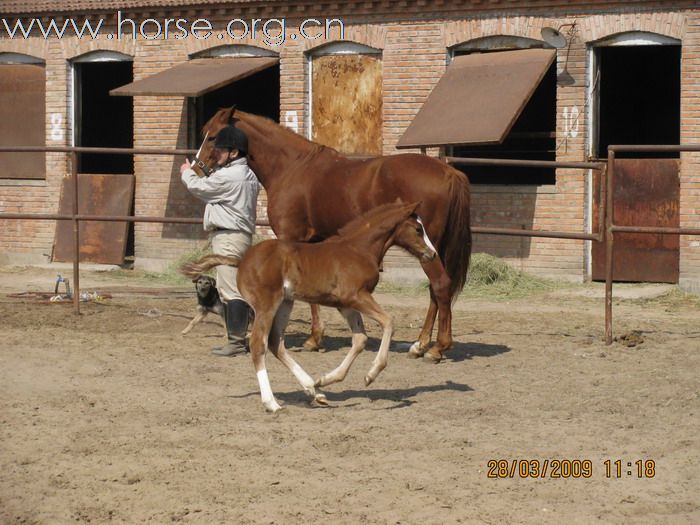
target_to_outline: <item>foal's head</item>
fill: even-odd
[[[426,232],[421,219],[417,214],[414,213],[398,225],[395,233],[392,238],[392,244],[399,244],[413,255],[423,262],[428,262],[432,260],[436,257],[437,253]]]
[[[432,260],[437,254],[424,229],[422,221],[414,212],[420,203],[405,204],[400,201],[388,204],[381,205],[356,218],[340,229],[338,233],[340,237],[348,238],[362,238],[368,240],[374,238],[384,243],[382,254],[392,245],[400,241],[401,246],[414,256],[426,262]]]

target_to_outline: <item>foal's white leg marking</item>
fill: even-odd
[[[421,226],[423,230],[423,239],[426,245],[431,249],[433,253],[437,255],[437,251],[432,243],[429,238],[426,231],[423,223],[420,217],[416,216],[417,221]]]
[[[384,326],[383,335],[379,350],[370,370],[365,378],[366,385],[371,384],[382,370],[386,367],[388,360],[388,352],[393,332],[393,322],[389,319]]]
[[[326,396],[322,393],[316,394],[314,381],[292,357],[287,351],[284,342],[284,333],[294,302],[289,300],[282,303],[275,317],[272,330],[279,339],[277,347],[272,349],[276,357],[291,371],[306,393],[311,399],[316,401],[320,404],[327,404]]]
[[[312,378],[307,374],[299,364],[290,357],[291,365],[291,370],[292,372],[307,394],[311,395],[315,395],[314,388],[314,382]]]
[[[388,353],[391,340],[393,333],[393,323],[392,319],[370,295],[369,302],[371,309],[369,313],[383,327],[383,334],[379,350],[368,373],[365,377],[365,381],[366,385],[371,384],[382,370],[386,367],[388,360]]]
[[[275,412],[281,409],[280,405],[277,402],[274,397],[269,380],[266,368],[263,368],[257,372],[257,377],[260,389],[262,402],[266,409],[271,412]]]

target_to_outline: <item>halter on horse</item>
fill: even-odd
[[[397,236],[402,237],[409,252],[426,262],[435,258],[436,252],[425,234],[420,219],[412,215],[418,204],[404,204],[399,202],[380,206],[352,221],[340,230],[339,235],[318,243],[305,243],[276,240],[268,240],[254,246],[241,258],[211,255],[181,267],[184,274],[192,276],[200,274],[220,264],[238,266],[237,284],[241,294],[255,312],[250,341],[250,348],[258,379],[263,404],[268,411],[275,412],[281,408],[273,396],[265,364],[265,353],[268,348],[295,376],[312,401],[327,405],[326,397],[314,388],[343,380],[356,357],[365,347],[367,340],[361,313],[371,317],[382,326],[383,334],[379,350],[365,378],[366,385],[371,384],[386,366],[393,329],[391,318],[370,295],[379,281],[379,264]],[[347,321],[353,333],[352,346],[344,360],[336,369],[314,381],[287,352],[284,343],[284,334],[295,299],[336,307]]]
[[[440,160],[417,154],[404,154],[380,157],[367,160],[351,160],[332,149],[312,142],[269,119],[228,108],[219,110],[202,129],[207,137],[200,150],[202,163],[213,167],[212,140],[221,128],[233,123],[247,134],[249,141],[248,159],[250,165],[267,191],[268,201],[268,219],[278,239],[301,241],[314,241],[329,238],[348,222],[374,207],[399,200],[403,202],[420,202],[416,211],[422,217],[428,236],[437,249],[438,258],[420,264],[430,281],[430,304],[421,333],[409,352],[412,357],[423,356],[433,362],[439,362],[443,353],[452,346],[451,321],[451,303],[465,284],[471,249],[469,206],[469,184],[465,175]],[[312,305],[312,335],[305,345],[319,346],[323,328],[318,316],[318,306]],[[438,331],[435,343],[431,347],[430,342],[437,315]],[[405,240],[399,235],[395,244],[405,247]]]

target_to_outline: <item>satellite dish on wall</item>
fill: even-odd
[[[549,27],[545,27],[541,29],[541,35],[544,41],[555,48],[563,48],[567,46],[567,39],[559,30]]]

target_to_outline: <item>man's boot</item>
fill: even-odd
[[[224,303],[224,318],[227,330],[228,342],[223,347],[213,349],[212,354],[219,356],[231,356],[244,353],[248,351],[245,344],[245,340],[249,321],[249,314],[250,308],[246,302],[241,300],[235,300]]]

